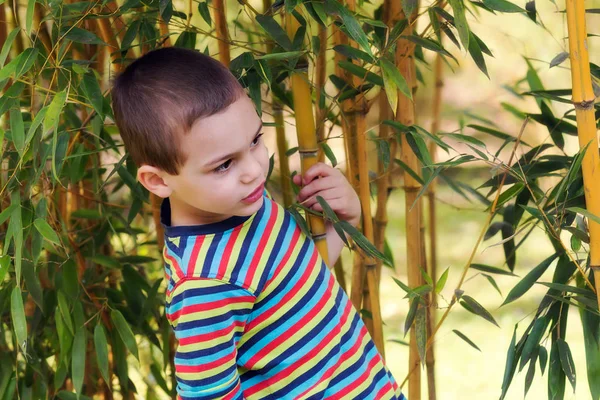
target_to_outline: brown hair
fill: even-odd
[[[187,155],[179,145],[181,135],[189,132],[193,124],[197,119],[210,116],[223,110],[237,100],[244,92],[242,86],[225,66],[211,57],[196,51],[170,47],[154,50],[135,60],[118,76],[114,79],[112,91],[112,103],[115,120],[127,150],[137,165],[149,164],[175,176],[186,160]]]

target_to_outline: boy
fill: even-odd
[[[137,178],[151,192],[164,199],[161,208],[161,221],[165,229],[164,262],[168,280],[166,314],[179,342],[175,358],[178,399],[404,399],[397,385],[376,349],[360,318],[320,257],[312,240],[304,235],[288,212],[270,198],[264,188],[268,167],[268,153],[261,139],[262,124],[251,101],[233,75],[219,62],[198,52],[175,48],[165,48],[153,51],[135,61],[116,79],[112,93],[115,119],[127,148],[138,167]],[[354,191],[340,172],[321,163],[294,180],[304,185],[297,198],[309,207],[321,211],[315,197],[320,194],[340,217],[356,225],[360,218],[360,204]],[[344,243],[329,225],[326,236],[332,265],[339,255]]]

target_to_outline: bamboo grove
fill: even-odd
[[[410,400],[442,398],[444,387],[437,382],[434,344],[444,345],[437,335],[456,304],[497,326],[496,318],[470,294],[466,279],[485,279],[495,287],[494,276],[522,274],[502,305],[521,299],[535,284],[544,284],[546,292],[524,327],[516,327],[507,353],[504,377],[492,377],[501,383],[500,398],[504,398],[517,372],[526,368],[525,395],[537,371],[546,376],[549,399],[564,399],[567,379],[575,390],[576,378],[566,325],[569,310],[579,313],[585,341],[586,370],[591,398],[600,400],[600,167],[597,132],[600,108],[596,102],[600,68],[589,60],[586,28],[584,0],[566,0],[565,24],[568,29],[568,48],[549,63],[555,67],[569,60],[573,88],[545,89],[535,67],[526,58],[527,76],[515,86],[514,96],[536,99],[537,112],[504,107],[524,124],[520,132],[504,132],[492,122],[481,119],[442,130],[443,84],[461,64],[474,63],[489,78],[486,60],[494,54],[469,23],[483,13],[507,13],[523,22],[544,26],[533,0],[523,8],[506,0],[417,2],[385,0],[371,3],[348,0],[234,2],[216,1],[20,1],[0,3],[0,191],[0,398],[132,398],[143,388],[150,399],[175,396],[174,364],[175,341],[164,314],[164,282],[160,256],[163,244],[158,200],[135,181],[136,168],[124,150],[110,108],[110,80],[134,58],[159,47],[176,46],[200,50],[223,62],[246,88],[267,126],[274,127],[277,148],[272,150],[269,188],[313,239],[326,262],[325,222],[332,223],[351,251],[351,265],[330,266],[361,316],[382,356],[386,345],[380,288],[383,279],[393,279],[405,299],[406,318],[402,330],[408,337],[407,377],[396,376]],[[481,209],[487,219],[478,238],[471,238],[473,250],[457,275],[436,269],[444,260],[437,246],[436,190],[443,185]],[[324,160],[343,170],[362,200],[362,222],[359,230],[340,220],[321,198],[322,214],[294,201],[298,189],[291,177]],[[535,228],[543,230],[555,251],[537,266],[519,264],[517,252]],[[406,237],[390,236],[388,214],[391,194],[403,191]],[[474,257],[483,241],[490,241],[500,232],[505,261],[502,267],[475,262]],[[491,178],[476,187],[454,178],[453,172],[475,163],[491,171]],[[522,132],[533,123],[547,128],[549,141],[526,144]],[[475,352],[477,339],[466,326],[453,330]],[[565,136],[578,136],[580,148],[574,155],[565,153]],[[405,259],[392,258],[392,249],[406,241]],[[452,282],[457,284],[448,299],[439,295]],[[541,275],[554,268],[553,281],[541,283]],[[570,109],[562,117],[552,110],[557,104]],[[418,118],[431,114],[430,130]],[[294,157],[300,157],[300,172],[291,167]],[[429,91],[429,105],[416,100]],[[288,140],[297,137],[298,147],[289,147]],[[556,183],[545,189],[549,178]]]

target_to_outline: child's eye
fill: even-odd
[[[264,133],[260,133],[260,134],[256,136],[252,143],[252,146],[256,146],[259,142],[261,137],[263,134]]]
[[[216,168],[214,171],[218,173],[222,173],[227,171],[231,165],[232,161],[231,159],[229,160],[228,160]]]

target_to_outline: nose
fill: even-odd
[[[241,177],[241,182],[249,184],[261,180],[263,173],[263,169],[261,164],[258,158],[251,154],[246,157]]]

